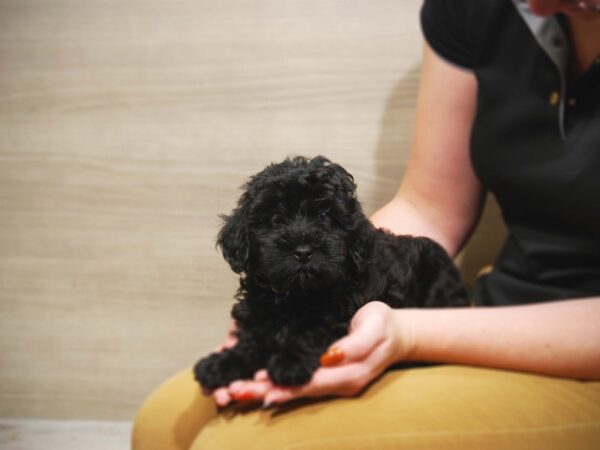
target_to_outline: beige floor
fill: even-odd
[[[122,450],[129,449],[131,423],[125,422],[75,421],[29,420],[0,419],[0,449],[5,450]]]

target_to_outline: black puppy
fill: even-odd
[[[291,386],[307,383],[318,366],[320,357],[332,343],[347,333],[350,320],[358,309],[369,301],[379,300],[395,308],[461,306],[468,305],[468,295],[450,258],[438,244],[427,238],[394,235],[374,227],[364,215],[356,198],[353,177],[340,166],[323,157],[308,158],[296,157],[268,167],[250,179],[236,209],[226,219],[217,242],[233,270],[241,275],[237,300],[231,313],[237,324],[237,343],[234,347],[202,358],[195,366],[195,377],[208,390],[224,386],[235,380],[252,378],[257,369],[266,368],[273,383]]]

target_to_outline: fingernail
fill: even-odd
[[[256,399],[256,397],[254,393],[250,391],[243,391],[241,392],[233,393],[233,398],[237,401],[251,401]]]
[[[269,378],[267,373],[266,370],[262,370],[260,371],[259,371],[255,374],[254,379],[256,381],[267,381]]]
[[[215,395],[215,400],[218,406],[222,407],[226,406],[229,402],[230,400],[229,396],[222,392],[217,392]]]
[[[240,392],[242,387],[238,382],[233,382],[228,388],[228,389],[231,394],[235,394]]]
[[[336,347],[331,347],[321,356],[320,360],[321,366],[328,367],[336,365],[343,361],[345,355],[343,351]]]

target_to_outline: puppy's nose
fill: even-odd
[[[294,256],[298,261],[303,262],[307,262],[312,258],[313,250],[311,246],[306,244],[301,244],[296,247],[295,251]]]

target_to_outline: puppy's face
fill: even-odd
[[[284,293],[292,289],[313,290],[327,287],[340,282],[344,279],[348,230],[344,229],[339,222],[339,215],[345,213],[343,204],[342,209],[330,192],[331,183],[320,180],[309,172],[302,174],[295,171],[270,182],[255,201],[251,209],[249,224],[249,272],[259,280],[269,285],[275,292]]]
[[[355,186],[351,177],[345,170],[321,157],[310,159],[298,158],[268,167],[250,180],[236,210],[226,220],[218,241],[226,258],[236,272],[244,272],[258,283],[269,287],[277,293],[308,292],[326,289],[344,282],[350,264],[349,254],[353,241],[353,236],[366,220],[355,197]]]

